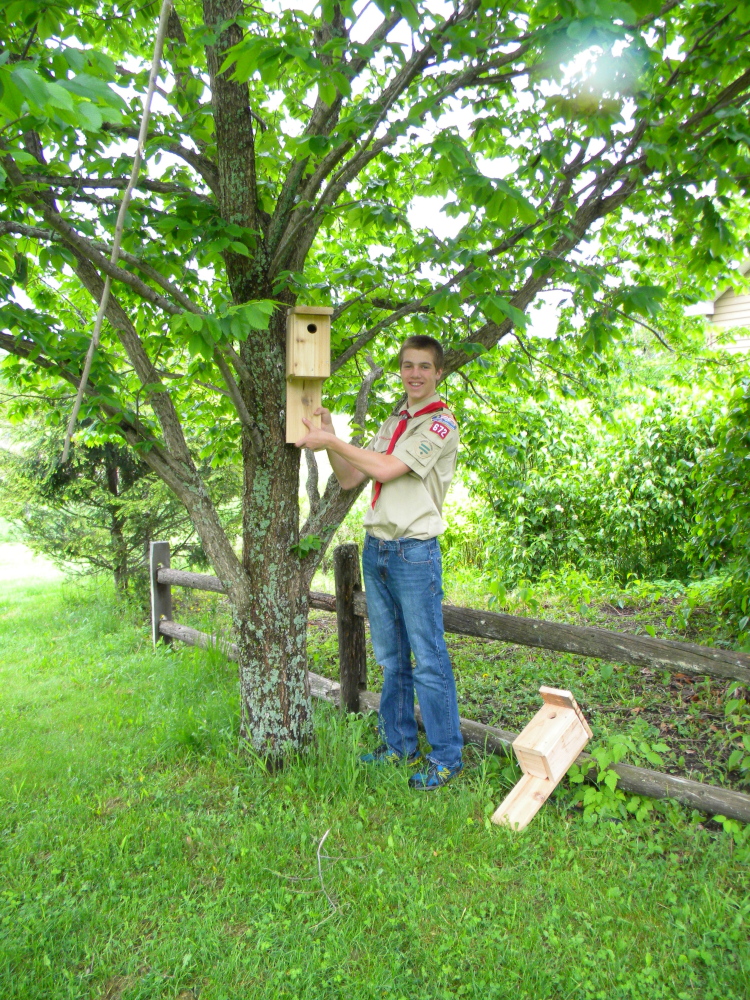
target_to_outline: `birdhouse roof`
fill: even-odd
[[[576,713],[590,739],[593,734],[586,719],[571,692],[563,689],[557,689],[545,686],[541,686],[538,692],[542,695],[543,701],[547,704],[554,704],[561,707],[572,708]]]
[[[288,309],[288,315],[295,314],[312,315],[329,316],[333,314],[334,310],[332,307],[314,306],[303,306],[297,305]]]

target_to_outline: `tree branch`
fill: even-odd
[[[232,362],[234,368],[243,383],[247,385],[252,384],[252,376],[250,371],[244,363],[239,355],[235,350],[232,344],[228,343],[223,346]]]
[[[159,133],[149,133],[146,145],[165,149],[182,159],[196,171],[216,197],[219,198],[219,177],[218,170],[214,162],[202,153],[194,151],[184,146],[175,138]],[[101,128],[113,134],[137,139],[138,133],[133,127],[113,125],[106,123]]]
[[[256,457],[261,454],[263,447],[263,437],[257,425],[251,417],[241,393],[240,389],[233,376],[230,368],[223,356],[219,348],[214,350],[214,360],[221,373],[241,422],[249,437],[253,453]]]
[[[602,308],[606,311],[614,313],[629,321],[641,326],[650,332],[659,342],[667,350],[672,353],[676,353],[674,348],[670,346],[656,329],[636,316],[629,315],[622,310],[609,304],[603,304]]]
[[[432,293],[432,289],[422,299],[406,304],[373,326],[366,330],[344,351],[331,363],[331,375],[339,369],[382,331],[408,315],[422,311],[422,302]]]
[[[149,357],[135,328],[127,314],[114,296],[110,296],[105,314],[111,325],[115,329],[140,382],[148,394],[149,400],[159,420],[167,447],[176,460],[184,465],[186,469],[194,473],[195,469],[184,435],[181,424],[173,403],[160,378],[157,370]],[[74,250],[77,261],[75,271],[79,279],[97,304],[101,302],[104,282],[89,260]]]
[[[319,511],[321,499],[318,487],[319,475],[319,469],[314,452],[308,448],[303,449],[308,472],[306,483],[306,491],[309,502],[309,512],[310,516],[315,516]]]
[[[77,390],[81,383],[81,378],[69,371],[63,364],[51,360],[39,352],[38,346],[33,340],[19,338],[13,335],[0,331],[0,348],[17,357],[27,360],[64,380]],[[145,429],[135,414],[119,410],[97,398],[97,405],[111,418],[122,417],[122,422],[118,427],[124,435],[129,435],[129,443],[140,445],[147,444],[151,451],[156,451],[166,465],[171,464],[162,444]],[[92,398],[99,397],[99,389],[89,381],[84,390],[86,395]]]
[[[325,156],[299,196],[299,206],[291,215],[278,245],[274,250],[270,271],[273,275],[284,266],[286,252],[292,247],[303,258],[320,223],[300,241],[300,233],[303,227],[308,228],[312,220],[320,216],[321,210],[336,201],[348,183],[376,156],[397,139],[398,131],[393,125],[385,137],[368,150],[377,130],[398,98],[406,91],[415,78],[423,72],[434,53],[434,44],[454,26],[474,14],[479,7],[480,0],[469,0],[464,6],[444,22],[422,49],[416,51],[400,71],[372,104],[367,117],[367,135],[360,140],[358,152],[340,168],[315,206],[309,207],[325,181],[335,167],[358,143],[358,137],[352,137]],[[448,93],[440,95],[440,100],[444,100]]]
[[[370,369],[363,379],[356,400],[354,417],[355,433],[350,443],[360,446],[364,438],[364,428],[371,390],[374,383],[382,377],[384,371],[383,367],[376,364],[368,352],[366,359]]]
[[[61,235],[65,244],[80,256],[88,260],[111,279],[119,281],[127,285],[142,298],[171,315],[179,314],[182,310],[168,299],[158,294],[137,276],[113,263],[96,248],[95,244],[78,233],[73,227],[57,210],[51,197],[26,188],[25,177],[18,168],[12,156],[6,152],[3,160],[9,180],[25,200],[29,201],[39,209],[44,219],[55,231]],[[162,285],[167,280],[160,275],[156,280]],[[133,262],[138,261],[137,267],[143,265],[138,258],[130,257]],[[170,285],[170,291],[183,295]],[[156,271],[152,270],[152,276],[157,275]],[[197,307],[192,307],[190,311],[196,311]]]
[[[204,315],[203,310],[162,274],[139,257],[120,249],[119,256],[122,261],[137,268],[171,295],[185,310],[198,315]],[[0,234],[14,234],[40,240],[69,244],[69,239],[54,230],[31,226],[10,221],[0,220]],[[91,253],[83,254],[93,263],[99,264],[103,270],[116,280],[123,280],[127,284],[131,283],[122,277],[129,273],[121,268],[102,265],[102,255]],[[75,244],[80,251],[88,250],[101,251],[110,255],[113,247],[98,241],[89,241],[81,236],[81,243]],[[173,306],[168,310],[173,314],[179,314],[181,310],[176,310]],[[160,301],[148,300],[159,306]],[[136,291],[146,286],[141,283]]]
[[[72,175],[60,176],[48,175],[26,174],[26,180],[46,185],[51,188],[99,189],[125,190],[130,180],[126,177],[95,178]],[[134,187],[156,193],[169,194],[182,194],[200,198],[206,201],[206,196],[198,193],[185,185],[175,182],[166,182],[139,177]]]
[[[307,167],[309,157],[292,163],[283,184],[269,227],[267,244],[269,253],[274,255],[289,223],[291,209],[295,202],[300,200],[299,185]],[[379,25],[372,33],[365,44],[365,48],[372,47],[372,57],[354,59],[344,71],[352,82],[371,61],[385,42],[388,34],[402,19],[402,14],[394,12]],[[305,130],[305,135],[320,134],[329,135],[335,119],[329,122],[314,120],[314,111]],[[346,149],[342,147],[341,157],[346,155]]]
[[[150,70],[147,92],[144,98],[142,117],[138,141],[128,184],[124,192],[115,227],[113,245],[110,260],[111,265],[116,266],[118,259],[128,205],[140,170],[151,107],[161,61],[162,50],[166,34],[168,17],[172,0],[163,0],[161,8]],[[66,432],[62,458],[63,462],[67,461],[70,445],[94,356],[99,340],[104,317],[106,313],[111,286],[111,280],[109,276],[104,285],[99,303],[94,327],[81,378],[81,382],[69,420]],[[48,212],[60,218],[51,206],[43,203]]]
[[[247,84],[234,81],[228,74],[220,72],[221,63],[227,51],[242,40],[242,31],[234,19],[242,7],[233,0],[203,0],[205,25],[218,36],[213,44],[206,44],[206,54],[211,90],[218,163],[219,195],[222,217],[228,222],[260,231],[253,122],[249,110],[249,93]],[[229,279],[237,301],[242,301],[239,290],[248,270],[248,260],[228,252],[226,258]]]

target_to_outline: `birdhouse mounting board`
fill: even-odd
[[[321,427],[321,417],[314,415],[314,411],[322,405],[322,391],[323,379],[307,379],[287,378],[286,419],[286,443],[294,443],[306,435],[308,429],[302,422],[303,417],[309,419],[315,427]]]
[[[592,731],[570,691],[541,686],[540,691],[544,703],[542,707],[514,741],[512,746],[524,775],[491,817],[494,823],[520,830],[526,826],[541,807],[590,739]]]

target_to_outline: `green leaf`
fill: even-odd
[[[319,551],[323,542],[322,536],[310,534],[301,538],[297,544],[290,546],[290,551],[302,559],[308,555],[313,551]]]
[[[524,313],[501,296],[497,295],[493,295],[480,300],[481,306],[486,316],[499,325],[503,323],[506,319],[510,319],[514,326],[524,329],[528,321]]]
[[[726,764],[727,770],[736,770],[744,755],[742,750],[736,748],[729,756]]]
[[[322,79],[319,83],[319,94],[322,100],[328,105],[332,105],[336,98],[336,88],[330,80]]]
[[[202,316],[187,312],[183,314],[184,323],[194,332],[198,332],[203,329],[204,319]]]
[[[127,105],[121,96],[111,89],[110,85],[103,80],[85,73],[80,73],[71,79],[60,80],[59,86],[81,97],[86,98],[95,103],[99,101],[105,104],[123,111],[127,110]]]
[[[622,290],[618,293],[617,298],[625,312],[636,312],[642,315],[652,317],[657,315],[661,308],[661,303],[667,295],[667,289],[659,286],[639,286]]]
[[[83,101],[77,104],[76,110],[79,122],[85,131],[93,132],[100,131],[104,117],[101,110],[95,105],[87,101]]]
[[[48,100],[48,86],[45,80],[28,67],[17,67],[10,74],[13,83],[27,100],[40,109],[46,107]],[[69,96],[70,108],[72,110],[72,100]]]
[[[608,769],[604,774],[604,782],[611,791],[614,791],[619,780],[619,775],[615,771]]]

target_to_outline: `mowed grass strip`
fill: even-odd
[[[722,832],[709,832],[678,807],[650,823],[587,823],[569,808],[565,790],[555,797],[522,835],[487,827],[486,818],[505,792],[499,764],[472,753],[473,768],[439,794],[410,793],[403,769],[367,770],[356,765],[356,753],[375,742],[371,719],[343,718],[329,706],[316,707],[316,746],[276,775],[237,752],[237,687],[235,667],[213,653],[165,647],[154,653],[140,613],[114,601],[107,589],[55,583],[7,587],[0,598],[0,995],[4,1000],[50,998],[237,1000],[241,998],[530,998],[707,998],[744,1000],[750,986],[748,871],[745,855]]]

